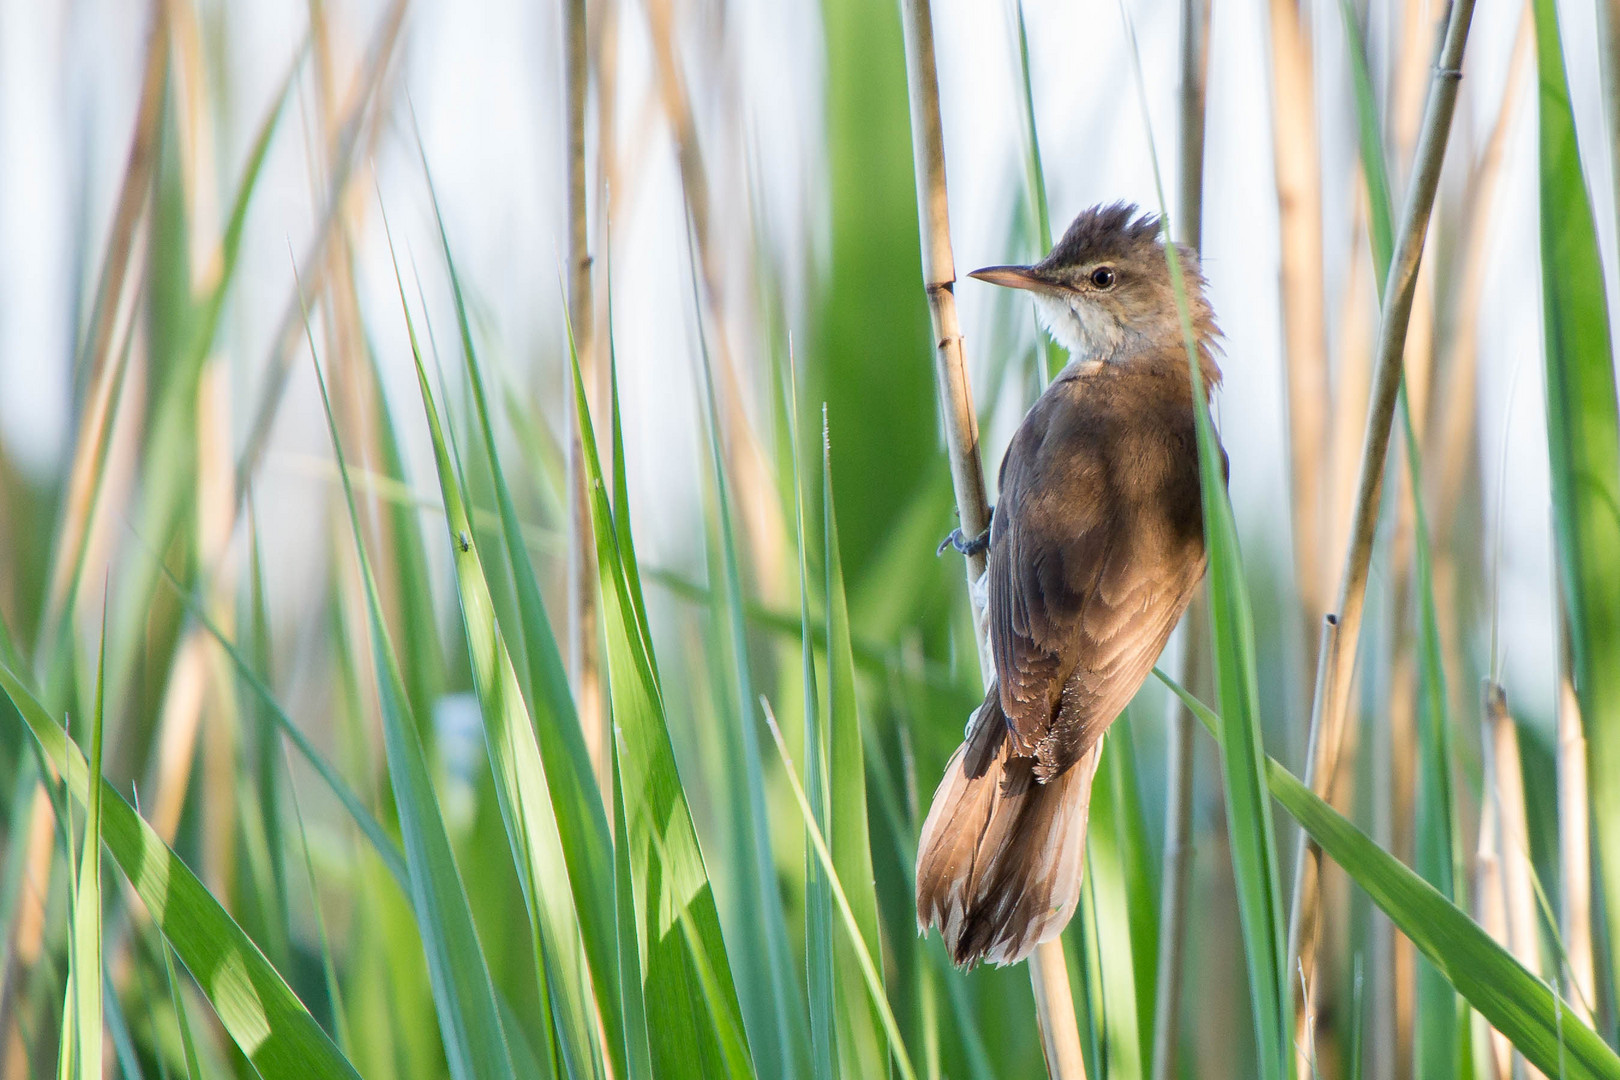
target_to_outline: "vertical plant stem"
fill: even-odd
[[[1385,288],[1350,540],[1335,606],[1339,629],[1330,649],[1324,650],[1317,674],[1317,692],[1323,706],[1313,716],[1309,770],[1314,791],[1321,797],[1331,789],[1342,742],[1393,418],[1401,381],[1403,354],[1425,239],[1456,104],[1463,56],[1475,0],[1453,0],[1443,45],[1432,80]],[[1311,926],[1319,916],[1320,878],[1297,881],[1300,922]],[[1300,964],[1314,967],[1314,940],[1300,940]]]
[[[1178,701],[1169,720],[1164,860],[1159,911],[1159,943],[1151,1066],[1151,1080],[1170,1080],[1175,1064],[1186,939],[1186,908],[1192,863],[1191,816],[1194,787],[1194,717]],[[1180,98],[1181,159],[1178,180],[1179,241],[1196,249],[1201,245],[1202,192],[1208,0],[1182,0],[1180,48],[1181,77]],[[1182,684],[1198,692],[1208,651],[1209,618],[1201,596],[1185,621]]]
[[[608,788],[608,757],[600,689],[596,604],[597,586],[589,498],[582,455],[581,418],[571,411],[569,422],[568,658],[580,723],[602,788]],[[594,345],[595,329],[585,176],[586,170],[585,119],[589,71],[585,0],[566,0],[563,6],[565,134],[568,212],[567,304],[577,352],[587,388],[596,384]]]
[[[1505,921],[1510,952],[1532,972],[1540,971],[1536,908],[1532,879],[1524,782],[1516,727],[1508,708],[1503,687],[1487,681],[1484,688],[1485,722],[1484,742],[1488,750],[1486,778],[1490,798],[1495,802],[1499,858],[1498,865],[1505,904]],[[1542,1074],[1526,1062],[1523,1066],[1526,1080],[1541,1080]]]
[[[1308,29],[1302,25],[1299,0],[1271,0],[1274,164],[1279,216],[1281,294],[1288,403],[1292,527],[1295,578],[1308,632],[1314,636],[1317,622],[1326,609],[1322,554],[1322,474],[1330,409],[1327,367],[1322,238],[1321,175],[1314,110],[1314,92]]]
[[[1307,993],[1315,978],[1315,950],[1320,930],[1320,904],[1305,904],[1306,897],[1319,897],[1322,854],[1320,847],[1302,829],[1295,860],[1295,876],[1288,932],[1288,973],[1291,984],[1297,982]],[[1320,759],[1315,741],[1320,736],[1322,711],[1325,704],[1325,685],[1319,679],[1313,700],[1310,727],[1312,742],[1307,751],[1305,782],[1326,800],[1331,801],[1331,785],[1321,782],[1316,774]],[[1325,616],[1318,642],[1318,667],[1324,667],[1337,646],[1340,629],[1336,617],[1330,614]],[[1295,1042],[1301,1046],[1306,1023],[1306,1002],[1302,996],[1295,1010]],[[1310,1075],[1308,1069],[1299,1075]]]
[[[904,33],[913,150],[922,245],[922,269],[936,347],[936,382],[961,530],[964,536],[980,536],[990,523],[979,449],[979,436],[954,298],[955,273],[950,237],[945,162],[930,0],[902,0],[901,10]],[[1038,947],[1029,963],[1048,1074],[1058,1080],[1084,1077],[1084,1064],[1061,937]],[[984,622],[975,600],[974,622],[982,674],[988,685],[993,673]],[[969,591],[985,570],[985,555],[981,553],[966,558]]]
[[[1576,990],[1570,997],[1588,1024],[1594,1020],[1586,1006],[1595,1000],[1595,968],[1591,915],[1591,859],[1587,764],[1587,743],[1583,733],[1581,711],[1572,680],[1572,657],[1567,618],[1560,613],[1560,660],[1557,713],[1557,765],[1559,844],[1561,867],[1561,930],[1567,962],[1567,977]]]

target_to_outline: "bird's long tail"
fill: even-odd
[[[952,756],[922,829],[916,871],[916,901],[920,931],[938,925],[954,962],[968,967],[984,959],[1001,966],[1023,960],[1036,946],[1061,932],[1076,908],[1082,881],[1084,840],[1092,783],[1101,747],[1100,739],[1078,762],[1043,783],[1035,778],[1032,758],[1015,756],[996,687],[992,687],[965,743]]]

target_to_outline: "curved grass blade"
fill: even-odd
[[[148,549],[149,556],[158,563],[158,569],[189,612],[231,658],[239,676],[265,707],[267,714],[325,783],[370,843],[376,854],[402,891],[410,893],[409,874],[398,847],[337,770],[283,710],[250,661],[233,641],[215,623],[202,603],[172,573],[157,554]]]
[[[750,1044],[763,1064],[769,1062],[782,1078],[798,1076],[809,1063],[810,1051],[803,1000],[792,967],[765,802],[763,761],[760,751],[754,690],[748,649],[740,571],[731,514],[731,497],[720,443],[719,414],[694,270],[692,288],[703,369],[703,391],[707,405],[706,426],[720,549],[720,606],[734,680],[734,730],[727,733],[728,771],[743,783],[725,800],[731,810],[731,829],[736,845],[734,872],[747,883],[738,892],[742,905],[731,922],[732,931],[741,941],[736,972],[744,992],[744,1013]]]
[[[825,406],[822,433],[824,601],[826,609],[827,683],[823,701],[823,725],[829,741],[827,768],[830,778],[829,841],[835,871],[844,887],[863,941],[871,944],[882,984],[882,944],[870,840],[865,753],[858,704],[850,624],[832,485],[830,438]],[[883,1027],[879,1008],[862,991],[862,969],[851,941],[835,936],[835,953],[840,970],[841,1061],[844,1075],[873,1075],[882,1051],[878,1036]]]
[[[73,991],[73,1025],[77,1035],[76,1071],[81,1080],[100,1080],[102,1069],[104,1019],[103,988],[103,929],[101,871],[102,784],[91,783],[86,801],[86,819],[76,887],[72,894],[73,918],[69,981]],[[102,777],[106,657],[106,621],[104,605],[92,718],[90,775],[98,779]]]
[[[794,769],[781,734],[767,704],[762,701],[766,719],[794,795],[805,821],[814,850],[823,867],[836,900],[874,1007],[879,1011],[895,1064],[903,1080],[918,1080],[883,988],[882,977],[869,946],[863,939],[857,915],[837,872],[831,852],[816,822],[803,788]]]
[[[619,764],[618,742],[613,738],[610,745],[614,814],[615,896],[620,988],[623,992],[623,1037],[626,1050],[628,1080],[652,1080],[653,1075],[645,1003],[642,996],[641,959],[637,945],[640,920],[637,911],[629,854],[630,846]]]
[[[100,789],[103,842],[213,1006],[225,1029],[264,1080],[358,1080],[358,1074],[317,1024],[270,963],[194,875],[108,782],[102,779]],[[86,806],[91,796],[90,769],[82,753],[11,669],[0,664],[0,686],[27,725],[43,753],[61,773],[74,799]]]
[[[1612,781],[1620,772],[1620,605],[1614,601],[1620,594],[1620,414],[1612,356],[1605,281],[1590,199],[1585,183],[1553,0],[1535,0],[1533,7],[1539,73],[1540,224],[1546,368],[1547,423],[1558,578],[1568,622],[1573,678],[1587,745],[1593,835],[1608,930],[1611,992],[1620,987],[1620,785]]]
[[[553,935],[564,934],[564,921],[574,923],[582,940],[614,1074],[624,1076],[625,1066],[614,911],[613,854],[605,810],[557,644],[522,533],[522,525],[501,466],[478,358],[447,234],[430,177],[428,183],[448,272],[473,401],[495,487],[503,536],[517,598],[521,626],[520,647],[526,661],[537,722],[532,722],[513,679],[506,707],[522,714],[511,717],[513,742],[500,757],[511,756],[508,766],[528,777],[534,794],[546,797],[542,836],[555,835],[558,851],[544,853],[534,885],[565,876],[572,890],[572,912],[539,895],[530,901],[547,905]],[[502,676],[511,667],[477,550],[461,552],[458,537],[474,535],[445,450],[423,365],[411,333],[424,407],[428,414],[461,595],[475,671],[487,679],[492,645],[501,653]],[[554,952],[573,939],[571,934],[550,943]],[[564,972],[566,986],[578,981],[578,973]],[[539,814],[542,807],[523,804],[525,814]],[[502,728],[486,727],[492,737]]]
[[[1533,1064],[1548,1075],[1569,1080],[1620,1080],[1620,1057],[1580,1018],[1578,1012],[1525,968],[1458,907],[1357,828],[1275,760],[1266,759],[1266,778],[1271,794],[1365,892],[1465,999]],[[1155,673],[1187,706],[1219,741],[1225,728],[1217,714],[1156,667]]]
[[[570,893],[554,884],[570,879],[549,782],[513,663],[496,619],[494,605],[470,523],[407,309],[405,315],[443,498],[475,688],[480,702],[497,797],[529,915],[538,968],[542,968],[565,1057],[574,1076],[592,1072],[597,1050],[586,1006],[590,999],[589,984],[579,964],[575,946],[580,928]]]
[[[792,475],[799,578],[801,677],[804,689],[805,787],[811,811],[820,828],[829,833],[828,807],[830,742],[819,704],[814,643],[811,621],[804,482],[801,472],[802,449],[799,438],[797,376],[790,347],[784,416],[789,445],[785,455]],[[830,885],[815,856],[806,832],[805,871],[805,953],[811,1041],[811,1075],[818,1080],[834,1080],[838,1048],[838,1029],[835,1023],[837,1003],[834,963],[833,900]]]
[[[384,622],[373,572],[363,544],[358,514],[325,383],[309,342],[363,577],[376,666],[377,692],[382,715],[385,752],[404,841],[412,902],[427,958],[433,993],[451,1075],[457,1080],[512,1080],[514,1073],[488,968],[474,925],[462,879],[457,868],[390,637]]]
[[[627,569],[634,566],[626,502],[610,511],[580,370],[570,334],[574,396],[591,500],[610,691],[623,789],[623,810],[635,923],[635,938],[645,999],[657,1004],[657,1012],[647,1014],[651,1061],[658,1077],[752,1076],[745,1053],[741,1068],[731,1054],[728,1032],[743,1030],[740,1009],[720,930],[715,901],[676,766],[650,642],[643,638],[640,588]],[[623,469],[621,453],[615,461],[615,474]],[[621,939],[621,953],[632,945]]]

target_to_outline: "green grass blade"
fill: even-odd
[[[374,575],[363,544],[359,518],[324,379],[316,362],[315,367],[364,582],[376,667],[377,692],[383,720],[384,747],[405,849],[412,901],[426,955],[450,1072],[456,1080],[511,1080],[514,1074],[486,959],[478,939],[461,876],[457,867],[391,641],[384,622]]]
[[[591,1071],[597,1050],[588,1012],[589,984],[576,959],[575,943],[580,930],[570,892],[557,886],[570,879],[548,777],[513,663],[497,620],[478,545],[471,540],[472,529],[407,309],[405,316],[442,494],[475,688],[480,702],[499,805],[525,897],[535,945],[543,954],[535,959],[550,987],[565,1057],[576,1076]],[[604,1015],[604,1024],[618,1019]]]
[[[841,881],[830,850],[816,822],[802,786],[795,771],[780,732],[766,704],[762,701],[767,721],[792,790],[806,824],[813,848],[827,876],[863,976],[870,999],[879,1012],[895,1064],[903,1080],[916,1080],[916,1074],[883,988],[882,976],[873,957],[872,949],[863,937],[857,914]]]
[[[358,1075],[291,991],[281,976],[178,856],[174,854],[105,779],[99,783],[103,842],[211,1003],[225,1029],[265,1080],[298,1080],[302,1078],[354,1078]],[[0,665],[0,688],[10,699],[46,757],[62,773],[71,795],[82,805],[88,805],[91,789],[89,765],[77,747],[11,669]]]
[[[1107,739],[1094,781],[1088,834],[1088,876],[1095,905],[1100,983],[1108,1041],[1109,1076],[1123,1078],[1147,1076],[1151,1064],[1157,970],[1157,890],[1153,877],[1153,863],[1135,775],[1134,751],[1128,728],[1120,728]]]
[[[823,701],[823,722],[830,748],[826,766],[830,780],[830,845],[836,874],[842,882],[862,938],[873,949],[882,983],[882,944],[870,841],[866,763],[858,701],[850,623],[832,484],[830,435],[824,406],[822,435],[824,599],[826,611],[827,683]],[[882,1046],[878,1038],[883,1026],[879,1008],[862,993],[862,970],[851,940],[835,937],[835,951],[840,970],[840,1044],[844,1075],[873,1075],[881,1065]]]
[[[617,740],[610,740],[614,816],[615,894],[620,987],[622,992],[623,1039],[626,1050],[628,1080],[651,1080],[653,1073],[645,1004],[642,994],[642,960],[638,946],[638,928],[642,923],[637,911],[630,859],[630,844],[620,771]]]
[[[785,454],[792,474],[799,579],[801,676],[804,692],[805,788],[812,815],[824,832],[831,833],[828,811],[830,741],[820,706],[811,619],[809,558],[807,549],[805,484],[800,463],[805,456],[800,441],[797,383],[797,373],[790,354],[784,413],[790,446]],[[833,899],[830,884],[815,856],[806,830],[805,873],[805,948],[811,1046],[811,1075],[818,1080],[833,1080],[839,1047],[834,954]]]
[[[76,1058],[78,1076],[83,1080],[100,1080],[102,1069],[104,1016],[103,992],[103,929],[101,871],[102,784],[91,783],[86,802],[86,818],[77,885],[73,899],[73,947],[70,951],[70,981],[75,990],[74,1013],[78,1042]],[[106,620],[104,607],[92,717],[90,775],[99,781],[103,770],[103,750],[106,656]]]
[[[196,619],[230,657],[238,675],[264,706],[268,715],[322,780],[344,808],[403,891],[410,893],[409,874],[399,848],[341,775],[282,708],[251,662],[234,642],[215,623],[200,600],[183,586],[161,562],[158,567],[185,606],[189,615]],[[149,551],[150,556],[157,561],[159,556]]]
[[[647,1015],[651,1058],[658,1077],[709,1077],[751,1075],[745,1054],[739,1067],[728,1033],[742,1030],[741,1012],[720,932],[715,901],[674,758],[654,659],[637,614],[645,605],[627,567],[634,567],[634,552],[629,546],[628,503],[610,511],[577,355],[570,340],[574,394],[591,502],[611,703],[619,749],[627,840],[644,998],[658,1007]],[[615,462],[615,471],[622,470],[622,453]]]
[[[1606,915],[1611,1000],[1620,983],[1620,786],[1611,780],[1620,774],[1620,605],[1614,601],[1620,594],[1620,422],[1603,270],[1589,195],[1585,183],[1560,42],[1557,10],[1552,0],[1535,0],[1533,5],[1539,73],[1539,117],[1540,207],[1547,415],[1556,557],[1573,658],[1572,673],[1587,743],[1595,859]]]
[[[522,533],[522,526],[497,451],[492,420],[460,282],[430,177],[429,188],[447,267],[476,414],[494,482],[502,530],[518,602],[523,644],[538,723],[530,724],[526,713],[522,719],[530,733],[514,751],[526,759],[538,735],[537,757],[524,768],[535,771],[546,791],[565,866],[547,870],[545,877],[555,880],[565,869],[608,1049],[615,1075],[624,1075],[625,1064],[614,918],[613,850],[605,810],[556,640]],[[452,499],[453,477],[436,441],[441,483],[452,540],[470,530],[460,497]],[[419,355],[417,365],[424,405],[432,413],[430,393]],[[477,552],[457,552],[458,581],[465,561],[478,562]],[[479,590],[481,578],[464,584],[464,615],[468,589]],[[437,432],[437,420],[430,416],[430,428]],[[453,501],[459,518],[451,522]]]
[[[737,871],[747,883],[739,916],[733,923],[740,947],[736,973],[742,985],[744,1012],[750,1044],[762,1064],[769,1063],[778,1076],[799,1076],[809,1062],[809,1041],[803,1001],[792,966],[765,801],[764,763],[760,753],[756,701],[747,638],[740,570],[731,513],[731,498],[720,444],[719,415],[712,368],[699,310],[697,317],[707,415],[707,438],[718,519],[721,606],[734,678],[736,739],[741,758],[728,763],[734,780],[740,772],[741,790],[731,799],[732,827],[738,848]],[[697,288],[694,267],[693,288],[695,305]]]
[[[181,1043],[183,1060],[188,1080],[201,1080],[202,1074],[194,1037],[180,982],[173,961],[173,950],[166,940],[158,942],[163,956],[166,978]]]
[[[1461,995],[1539,1070],[1564,1080],[1620,1080],[1620,1059],[1570,1006],[1515,959],[1466,914],[1431,885],[1374,842],[1277,762],[1267,759],[1267,784],[1276,800],[1349,875]],[[1225,728],[1217,714],[1156,667],[1155,672],[1219,741]]]

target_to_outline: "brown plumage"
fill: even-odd
[[[1102,736],[1145,679],[1203,575],[1205,563],[1192,386],[1174,293],[1156,220],[1122,204],[1084,211],[1045,260],[1031,267],[994,267],[975,276],[1034,292],[1042,318],[1074,357],[1027,414],[1005,454],[990,537],[987,574],[989,633],[997,676],[934,796],[921,836],[916,877],[919,927],[938,926],[956,963],[1013,963],[1062,930],[1078,901],[1089,794]],[[1181,251],[1206,392],[1220,381],[1211,350],[1218,335],[1194,254]]]

